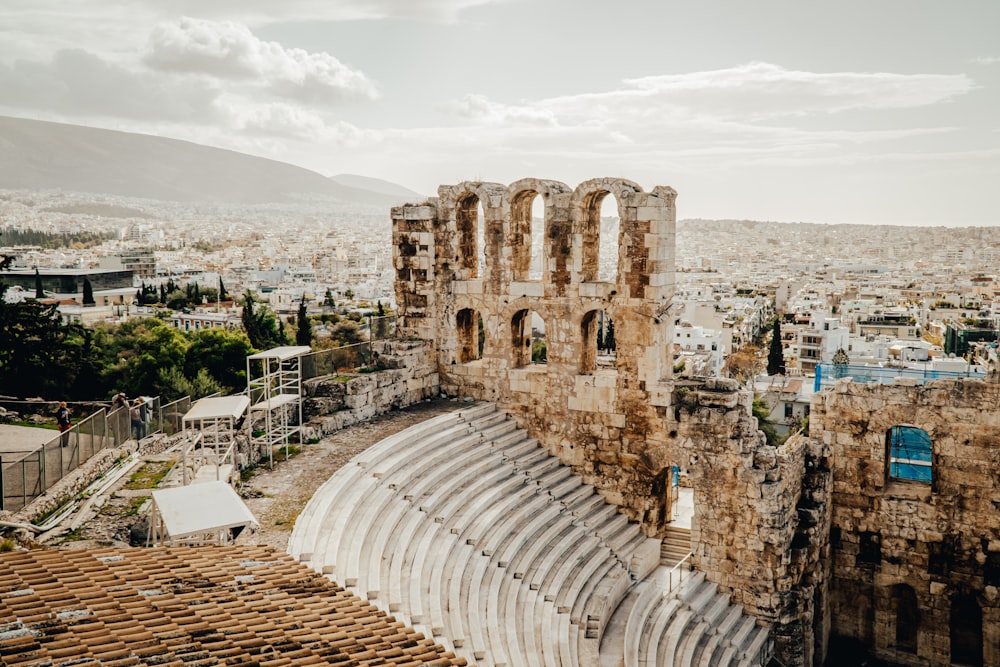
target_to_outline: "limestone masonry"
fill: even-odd
[[[841,384],[814,399],[810,437],[794,436],[778,447],[768,445],[750,412],[752,391],[726,379],[674,379],[672,363],[676,191],[660,185],[648,191],[625,179],[601,178],[572,187],[552,180],[524,179],[509,185],[473,181],[439,187],[438,198],[392,209],[396,298],[401,336],[425,343],[431,367],[416,373],[424,393],[430,378],[449,394],[496,402],[546,447],[656,538],[669,523],[671,467],[695,490],[691,540],[693,565],[771,629],[777,657],[786,665],[822,664],[833,638],[854,638],[880,657],[904,664],[1000,664],[997,624],[1000,571],[1000,491],[996,488],[1000,387],[987,381],[939,382],[920,387]],[[890,478],[888,437],[897,424],[921,428],[933,441],[933,483]],[[619,222],[617,274],[611,281],[598,280],[601,202],[610,194],[617,200]],[[544,203],[543,233],[532,235],[532,201],[539,195]],[[616,351],[610,355],[597,344],[612,321]],[[541,279],[531,278],[532,253],[541,255]],[[544,339],[544,364],[537,354]]]

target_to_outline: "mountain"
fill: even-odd
[[[310,170],[277,161],[173,139],[65,124],[0,116],[0,189],[54,189],[183,202],[226,202],[250,204],[287,201],[303,195],[332,197],[350,203],[389,207],[413,197],[388,191],[388,186],[409,193],[405,188],[381,181],[380,190],[340,183]]]
[[[402,197],[409,202],[414,202],[425,199],[426,196],[397,184],[381,179],[351,174],[340,174],[330,177],[331,180],[344,186],[365,190],[396,197]]]

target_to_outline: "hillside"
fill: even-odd
[[[55,189],[184,202],[228,202],[250,204],[286,201],[298,195],[327,196],[351,203],[384,206],[400,203],[409,197],[341,184],[318,173],[286,163],[172,139],[64,124],[0,116],[0,187],[7,189]]]

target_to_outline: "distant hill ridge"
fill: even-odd
[[[301,195],[321,195],[356,204],[390,206],[422,197],[400,186],[376,179],[347,175],[331,178],[291,164],[173,139],[59,123],[0,116],[0,189],[54,189],[182,202],[226,202],[250,204],[287,201]]]

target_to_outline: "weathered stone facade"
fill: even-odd
[[[937,381],[921,386],[860,385],[844,381],[813,401],[810,435],[830,455],[832,463],[832,568],[828,601],[832,636],[856,639],[884,660],[903,665],[1000,664],[1000,477],[1000,385],[992,380]],[[931,483],[896,479],[890,475],[888,432],[899,425],[921,429],[931,437]]]
[[[442,391],[496,402],[551,451],[655,537],[669,520],[669,470],[675,464],[691,479],[695,500],[692,540],[693,564],[763,622],[772,625],[779,656],[788,664],[811,664],[813,657],[814,599],[825,578],[816,570],[827,544],[822,528],[826,483],[816,454],[808,441],[795,439],[780,449],[767,445],[750,412],[751,394],[727,379],[677,383],[672,376],[675,209],[676,191],[660,185],[648,193],[631,181],[609,178],[586,181],[574,189],[554,181],[525,179],[509,185],[473,182],[441,187],[437,199],[392,209],[399,332],[431,343]],[[605,282],[597,279],[601,202],[609,194],[616,199],[620,222],[616,279]],[[541,280],[530,280],[532,203],[536,196],[544,201]],[[617,350],[612,369],[597,365],[596,323],[605,316],[613,320]],[[531,364],[531,312],[543,319],[548,362]],[[480,225],[485,259],[483,271],[479,263]]]

